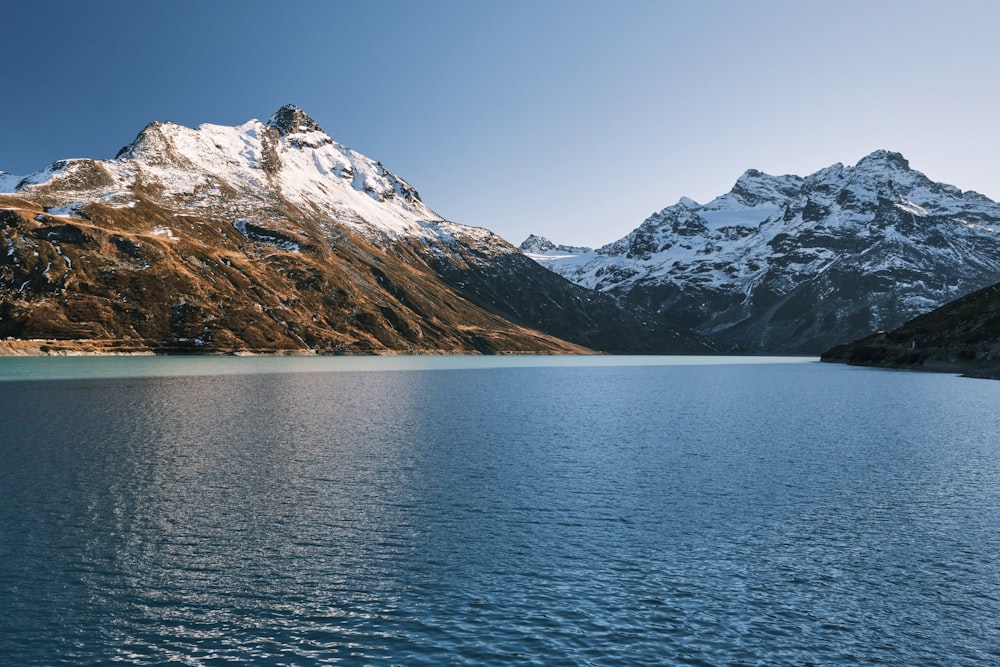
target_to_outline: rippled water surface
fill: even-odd
[[[803,363],[746,363],[638,358],[469,360],[444,358],[380,360],[105,360],[0,359],[0,664],[523,665],[996,664],[1000,650],[1000,382]]]

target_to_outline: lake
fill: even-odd
[[[261,358],[0,358],[0,663],[12,665],[225,665],[547,665],[996,664],[1000,659],[1000,382],[829,365],[802,359],[670,357],[501,357]]]

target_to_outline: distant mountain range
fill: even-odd
[[[239,126],[150,124],[112,160],[66,159],[25,177],[0,172],[0,352],[578,353],[819,353],[846,341],[862,339],[824,355],[830,360],[897,365],[990,364],[994,357],[993,292],[987,289],[898,329],[914,317],[1000,281],[1000,205],[981,195],[930,181],[897,153],[876,151],[851,168],[837,164],[806,177],[745,172],[730,192],[702,205],[687,198],[655,214],[624,238],[596,250],[530,236],[519,250],[486,229],[452,223],[429,209],[411,185],[376,161],[337,143],[299,108],[288,104],[264,122],[252,120]]]
[[[685,198],[653,215],[627,236],[598,250],[561,246],[532,235],[520,248],[541,264],[580,285],[617,297],[634,308],[656,312],[659,322],[703,334],[724,352],[818,354],[834,345],[864,336],[875,330],[894,329],[914,317],[968,293],[1000,281],[1000,205],[985,196],[928,180],[896,152],[876,151],[850,168],[838,163],[809,176],[772,176],[751,169],[740,177],[731,191],[703,205]]]
[[[426,207],[413,187],[377,162],[334,141],[303,111],[289,104],[265,122],[253,120],[236,127],[205,125],[193,129],[169,123],[151,123],[112,160],[66,159],[25,177],[0,174],[0,351],[96,352],[579,352],[584,351],[680,353],[712,350],[703,338],[659,323],[639,309],[623,308],[615,297],[582,288],[544,269],[490,231],[448,222]]]

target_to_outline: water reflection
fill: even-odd
[[[231,378],[197,378],[178,383],[150,383],[147,398],[136,398],[149,407],[140,435],[151,444],[145,479],[137,480],[136,534],[143,537],[120,556],[123,578],[141,607],[126,614],[146,618],[146,624],[132,624],[133,633],[117,638],[134,655],[164,656],[180,649],[173,638],[187,636],[190,619],[197,618],[209,628],[256,629],[262,634],[246,655],[260,661],[284,652],[289,619],[306,616],[332,627],[391,609],[391,592],[399,589],[392,555],[406,549],[405,524],[393,519],[393,489],[405,490],[406,463],[397,457],[399,424],[368,416],[393,413],[371,398],[404,404],[406,391],[380,392],[367,385],[376,377],[315,378],[305,385],[294,376],[274,375]],[[198,638],[206,651],[234,651],[244,639],[226,632]]]

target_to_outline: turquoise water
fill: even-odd
[[[476,369],[588,367],[741,365],[807,363],[816,359],[802,357],[718,356],[574,356],[570,355],[476,356],[455,355],[425,356],[193,356],[82,356],[0,357],[0,381],[27,380],[82,379],[295,373],[470,370]]]
[[[798,360],[678,358],[398,358],[256,358],[0,359],[0,490],[0,660],[3,664],[360,665],[989,664],[1000,658],[1000,382],[861,369]]]

